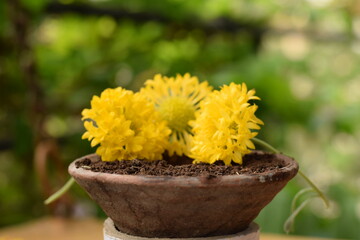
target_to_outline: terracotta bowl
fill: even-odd
[[[120,175],[95,172],[75,167],[76,159],[69,167],[69,173],[75,178],[76,182],[86,190],[92,199],[96,201],[107,215],[113,220],[117,229],[124,233],[144,237],[175,237],[180,238],[217,236],[218,235],[228,235],[240,232],[246,229],[259,213],[287,183],[291,179],[297,174],[299,164],[291,158],[280,154],[275,155],[285,162],[285,167],[273,171],[255,174],[223,176],[214,178],[181,176],[171,177]],[[99,160],[99,156],[94,154],[82,157],[95,161]]]

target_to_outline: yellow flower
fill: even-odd
[[[183,154],[188,155],[189,153],[192,130],[188,122],[195,119],[195,113],[199,108],[200,102],[210,93],[212,88],[205,82],[199,83],[198,78],[194,77],[187,73],[183,76],[179,75],[175,77],[166,77],[159,74],[155,75],[154,79],[148,80],[145,82],[145,86],[140,93],[145,95],[149,100],[153,102],[156,108],[160,114],[162,119],[166,121],[169,128],[171,129],[170,142],[167,148],[168,153],[171,157],[175,152],[179,156]]]
[[[259,100],[259,98],[254,96],[255,92],[254,90],[247,91],[247,88],[245,84],[240,85],[232,83],[228,86],[223,86],[220,91],[215,91],[208,96],[201,104],[200,110],[197,114],[196,120],[191,122],[192,127],[193,125],[194,138],[192,142],[191,155],[194,159],[194,163],[205,162],[211,164],[218,160],[222,161],[227,165],[231,165],[232,161],[236,163],[242,164],[242,156],[250,152],[250,150],[255,148],[251,140],[258,133],[252,130],[260,129],[259,125],[264,123],[253,114],[257,109],[257,105],[248,103],[249,100]]]
[[[83,134],[82,138],[91,141],[91,146],[93,147],[99,144],[96,153],[100,155],[104,161],[125,160],[141,159],[150,160],[162,159],[162,154],[165,150],[170,132],[166,124],[155,110],[153,105],[144,97],[139,94],[119,87],[115,89],[107,89],[102,92],[100,97],[94,96],[91,102],[91,109],[84,109],[82,113],[85,127],[87,131]]]

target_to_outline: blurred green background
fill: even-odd
[[[81,137],[84,130],[80,118],[81,109],[89,106],[91,97],[106,88],[120,86],[137,91],[145,81],[157,73],[168,75],[188,72],[210,82],[215,87],[232,82],[246,82],[249,88],[255,88],[261,100],[258,116],[266,123],[258,136],[299,161],[301,168],[331,199],[331,207],[325,210],[320,200],[313,200],[297,218],[293,234],[324,237],[360,239],[360,123],[360,2],[355,0],[273,0],[204,0],[188,1],[174,0],[154,1],[138,0],[126,1],[104,0],[10,0],[0,2],[0,188],[0,228],[49,215],[74,216],[79,217],[93,215],[104,217],[101,212],[79,187],[75,187],[61,200],[49,207],[43,206],[43,200],[67,180],[67,165],[76,158],[94,151]],[[308,185],[297,176],[256,219],[264,232],[283,233],[282,226],[289,214],[291,200],[298,191]]]

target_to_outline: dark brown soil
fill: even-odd
[[[259,152],[254,152],[243,156],[243,165],[234,164],[231,166],[226,166],[221,162],[217,162],[214,164],[208,164],[204,163],[198,164],[189,164],[189,159],[181,159],[184,164],[178,165],[172,164],[175,159],[162,160],[149,162],[143,160],[121,161],[105,162],[101,160],[94,162],[87,158],[76,162],[76,167],[79,168],[79,167],[96,172],[103,172],[115,174],[138,175],[172,176],[206,176],[210,178],[218,176],[228,175],[251,174],[261,173],[281,168],[285,166],[284,162],[280,159],[276,158],[274,154]]]

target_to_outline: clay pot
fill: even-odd
[[[80,168],[76,168],[75,164],[76,160],[69,166],[69,173],[75,178],[76,182],[86,190],[92,199],[96,201],[104,211],[113,221],[117,229],[124,233],[141,237],[178,238],[203,237],[234,234],[245,230],[261,211],[298,171],[298,164],[291,158],[280,154],[275,155],[284,161],[284,167],[273,171],[256,174],[223,176],[214,178],[181,176],[173,177],[122,175],[94,172]],[[99,157],[94,154],[82,158],[88,158],[92,161],[98,161]]]

